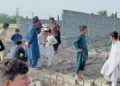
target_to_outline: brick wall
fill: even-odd
[[[86,36],[87,36],[87,40],[90,41],[88,40],[95,41],[99,40],[108,39],[109,37],[109,33],[114,30],[119,31],[120,31],[120,19],[114,19],[113,17],[97,16],[99,15],[90,14],[79,12],[71,11],[67,10],[63,10],[62,15],[62,37],[63,35],[68,43],[68,44],[72,44],[71,43],[75,37],[77,37],[79,34],[79,26],[82,25],[87,25],[88,27],[88,32]]]
[[[86,36],[87,36],[87,41],[95,41],[100,40],[109,39],[109,33],[114,30],[118,31],[119,33],[120,29],[120,19],[116,19],[112,17],[98,16],[99,15],[90,14],[79,12],[71,11],[67,10],[63,10],[62,13],[62,21],[56,21],[61,27],[61,36],[62,34],[61,38],[65,41],[66,39],[65,45],[71,45],[72,41],[79,35],[79,26],[82,25],[87,25],[88,27],[88,32]],[[30,19],[19,18],[18,21],[18,27],[20,28],[22,36],[24,40],[26,36],[26,32],[28,27],[31,23],[32,20]],[[44,24],[50,24],[49,21],[50,20],[41,20],[40,18],[41,23]]]
[[[23,39],[24,41],[26,37],[27,29],[32,23],[32,19],[19,18],[18,20],[18,24],[17,22],[18,26],[19,30],[20,28],[20,32],[23,37]],[[40,19],[40,22],[43,24],[50,24],[49,21],[50,20],[44,20]],[[62,25],[61,21],[56,21],[56,23],[58,23],[61,27]]]

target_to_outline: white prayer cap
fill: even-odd
[[[48,28],[44,28],[44,30],[42,31],[48,32],[50,30]]]

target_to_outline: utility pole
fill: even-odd
[[[18,22],[19,12],[19,8],[16,8],[16,24]]]
[[[33,19],[34,16],[34,12],[31,12],[32,16]]]
[[[59,20],[59,14],[58,16],[58,22]]]
[[[49,18],[51,18],[51,15],[49,15]]]

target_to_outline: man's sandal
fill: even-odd
[[[80,77],[80,81],[82,81],[86,79],[85,77]]]

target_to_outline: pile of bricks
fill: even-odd
[[[102,77],[100,77],[96,79],[87,79],[83,81],[75,80],[75,77],[73,77],[70,75],[60,73],[56,73],[51,71],[48,72],[40,73],[33,74],[35,75],[30,74],[30,77],[33,78],[35,78],[33,79],[35,80],[31,79],[32,82],[30,86],[110,86],[110,84],[106,85],[104,82],[104,78]],[[120,84],[116,85],[119,86],[120,86]]]

